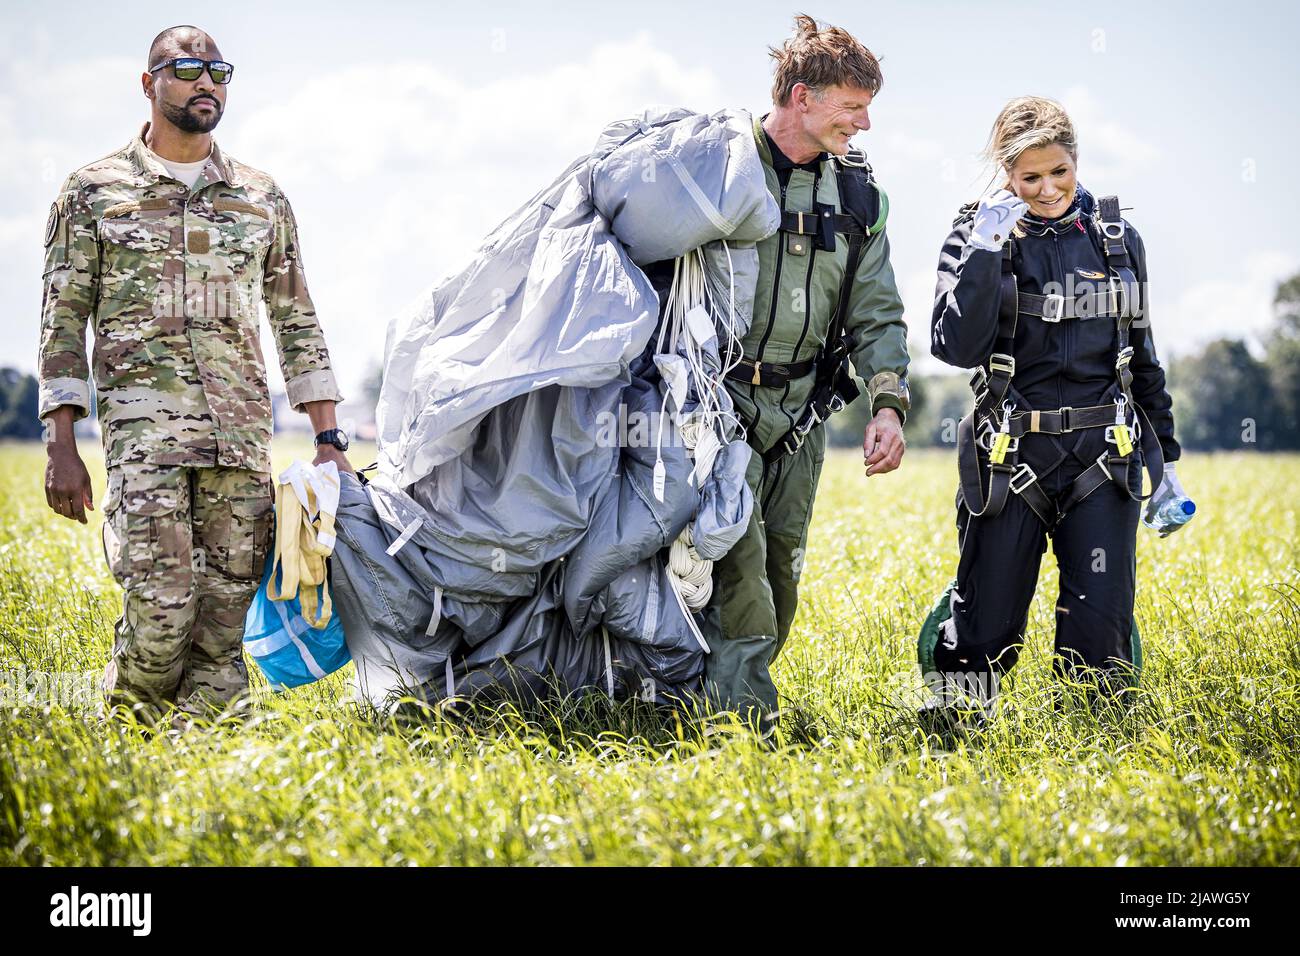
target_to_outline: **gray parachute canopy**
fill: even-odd
[[[766,186],[749,115],[739,110],[706,115],[679,109],[652,109],[606,127],[595,147],[494,230],[465,269],[441,283],[389,326],[379,418],[380,472],[366,485],[344,475],[331,581],[363,696],[382,706],[404,692],[430,699],[495,692],[526,696],[587,690],[659,700],[698,692],[707,648],[690,618],[678,558],[714,559],[734,545],[748,521],[753,502],[744,477],[750,454],[720,382],[723,369],[739,358],[739,339],[749,327],[758,265],[755,243],[776,231],[779,211]],[[660,298],[671,278],[675,297],[685,302],[694,275],[694,301],[706,310],[675,323]]]

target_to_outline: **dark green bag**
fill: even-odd
[[[934,660],[934,650],[939,640],[940,629],[951,617],[950,597],[956,585],[956,578],[943,590],[921,628],[917,641],[917,656],[922,676],[938,672]]]
[[[941,627],[951,618],[951,595],[956,586],[956,578],[947,585],[938,598],[933,608],[923,623],[917,638],[917,657],[922,676],[938,672],[934,658],[934,651],[939,639]],[[1135,617],[1132,621],[1131,638],[1131,657],[1133,662],[1134,686],[1140,676],[1143,665],[1143,653],[1139,629]]]

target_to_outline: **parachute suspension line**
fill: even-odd
[[[682,588],[671,567],[671,549],[670,551],[670,565],[668,569],[668,577],[671,590],[681,610],[691,632],[698,644],[705,653],[711,653],[711,650],[694,618],[692,611],[697,610],[686,603]],[[673,549],[677,548],[680,538],[673,544]],[[711,576],[712,562],[707,562]],[[689,526],[683,531],[684,535],[689,534]]]
[[[688,480],[698,491],[711,474],[716,457],[726,442],[726,420],[736,418],[723,406],[724,373],[738,363],[743,355],[735,314],[735,272],[729,248],[724,241],[729,273],[728,302],[719,302],[722,290],[711,289],[703,251],[698,249],[676,259],[657,346],[657,352],[684,359],[696,402],[688,415],[678,406],[678,426],[683,443],[696,464]],[[713,562],[700,557],[694,546],[692,531],[689,524],[670,546],[667,567],[669,583],[699,644],[708,652],[708,647],[690,612],[705,608],[713,592]],[[662,502],[666,475],[662,455],[664,417],[673,388],[665,387],[656,441],[655,496]],[[707,346],[721,328],[725,339],[725,356],[721,370]]]
[[[701,558],[694,548],[692,532],[689,524],[671,545],[668,562],[669,578],[684,603],[694,612],[706,606],[712,594],[713,587],[712,578],[713,562]]]
[[[720,390],[728,373],[740,364],[744,356],[742,339],[738,330],[739,323],[736,311],[735,284],[735,272],[729,244],[724,240],[721,245],[726,255],[729,278],[727,292],[728,301],[725,309],[719,308],[715,298],[715,292],[720,298],[721,290],[706,286],[709,300],[709,311],[715,318],[715,323],[725,334],[725,349],[719,349],[722,366],[716,377],[716,388]],[[729,426],[740,440],[745,440],[745,430],[743,422],[732,412],[719,410],[718,425]],[[706,274],[706,279],[712,274]]]

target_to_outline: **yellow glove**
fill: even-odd
[[[276,539],[273,568],[267,586],[267,597],[272,600],[288,600],[297,596],[301,603],[303,616],[316,630],[328,626],[332,612],[332,603],[327,584],[327,559],[332,552],[335,538],[335,509],[337,505],[339,485],[336,466],[331,463],[315,468],[297,462],[281,476],[276,495]],[[278,594],[276,589],[277,568],[281,578]]]

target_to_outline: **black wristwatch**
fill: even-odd
[[[324,444],[328,444],[332,445],[341,451],[346,451],[349,446],[349,440],[346,432],[341,429],[335,428],[322,431],[315,436],[314,444],[317,446]]]

